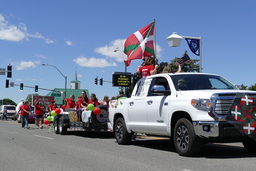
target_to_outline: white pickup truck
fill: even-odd
[[[130,98],[118,100],[117,106],[110,106],[109,111],[109,119],[113,129],[118,144],[130,144],[133,134],[138,133],[154,136],[169,137],[173,142],[178,153],[183,156],[193,156],[199,153],[203,144],[210,142],[242,142],[245,148],[250,151],[256,151],[256,133],[255,129],[256,125],[256,110],[248,112],[243,112],[246,105],[253,106],[252,109],[256,109],[255,103],[256,91],[251,91],[239,90],[238,88],[222,77],[214,74],[196,73],[177,73],[173,74],[157,74],[140,79],[136,84]],[[244,106],[241,106],[242,100],[248,97],[251,101]]]

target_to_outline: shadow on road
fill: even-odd
[[[113,132],[93,132],[77,131],[68,131],[66,135],[63,136],[69,135],[78,136],[88,138],[106,139],[110,139],[114,138],[114,136]]]
[[[217,158],[221,159],[221,158],[225,159],[232,158],[247,158],[256,157],[256,153],[249,152],[243,147],[237,146],[230,144],[212,144],[210,143],[203,146],[201,151],[198,155],[197,157],[202,158]],[[174,146],[171,142],[171,141],[167,139],[165,140],[140,140],[132,141],[131,145],[154,149],[159,150],[168,151],[177,153],[177,152]]]

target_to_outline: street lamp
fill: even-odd
[[[124,58],[123,53],[119,48],[118,46],[114,51],[115,52],[120,51],[120,52],[123,57],[123,58],[125,62],[125,56]],[[125,65],[125,72],[127,72],[127,68],[126,63],[124,63]]]
[[[173,47],[177,47],[181,45],[180,44],[182,40],[182,38],[190,39],[194,39],[199,40],[199,48],[198,46],[199,51],[200,61],[199,71],[201,74],[202,70],[202,39],[201,37],[197,37],[183,36],[178,35],[176,32],[172,32],[174,33],[168,37],[167,38],[167,39],[169,46]],[[193,43],[192,46],[194,45]]]
[[[62,76],[64,77],[65,81],[65,87],[64,96],[64,100],[66,98],[66,94],[67,84],[67,76],[64,76],[64,75],[56,66],[48,64],[42,64],[42,66],[51,66],[57,69]]]

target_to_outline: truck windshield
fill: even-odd
[[[9,110],[15,110],[16,108],[12,106],[7,106],[6,109]]]
[[[176,90],[200,90],[219,89],[226,89],[237,90],[237,88],[232,84],[228,81],[226,80],[222,77],[216,75],[212,75],[188,74],[183,74],[181,75],[171,75],[171,78],[175,86]]]

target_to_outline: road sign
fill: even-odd
[[[5,75],[5,68],[0,68],[0,75]]]
[[[131,75],[133,74],[126,72],[114,72],[112,75],[112,86],[125,87],[129,87],[131,84]]]

